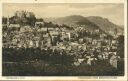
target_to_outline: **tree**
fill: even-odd
[[[30,16],[26,19],[28,19],[28,24],[31,26],[35,26],[36,18],[33,12],[29,12]]]
[[[7,18],[6,17],[2,17],[2,24],[7,24]]]
[[[122,58],[124,58],[124,37],[125,36],[121,35],[117,38],[118,42],[117,51],[117,55],[118,55]]]
[[[45,21],[41,18],[35,20],[38,22],[43,22]]]

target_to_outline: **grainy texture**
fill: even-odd
[[[65,4],[39,4],[4,4],[4,8],[2,22],[2,45],[3,43],[2,50],[2,75],[5,76],[123,76],[124,74],[124,28],[122,23],[118,21],[123,20],[123,4]],[[121,17],[115,17],[115,12],[112,10],[115,10],[117,14],[116,15]],[[105,12],[106,14],[101,16],[101,12]],[[29,11],[31,8],[36,10]],[[84,14],[81,10],[85,10]],[[5,8],[10,7],[10,10]],[[5,13],[5,11],[9,12],[11,13]],[[106,10],[102,9],[106,7]],[[41,11],[37,9],[43,9]],[[73,11],[76,12],[77,13],[73,13]],[[12,11],[10,11],[11,9],[12,7]],[[67,9],[67,11],[64,10]]]

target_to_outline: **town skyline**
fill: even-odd
[[[46,4],[31,4],[33,3],[29,4],[16,4],[12,3],[10,4],[3,4],[3,15],[4,17],[13,16],[16,11],[20,11],[22,10],[32,12],[34,12],[36,17],[39,18],[47,18],[51,17],[52,18],[56,18],[68,16],[73,15],[80,15],[85,17],[90,16],[98,16],[109,19],[109,20],[115,24],[120,25],[124,25],[124,19],[123,4],[96,4],[92,3],[88,4],[87,3],[85,4],[81,3],[77,4],[73,3],[75,4],[66,4],[62,3],[56,4],[54,3],[50,4],[44,3]]]

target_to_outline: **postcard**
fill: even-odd
[[[46,1],[42,0],[19,0],[21,1],[15,0],[2,0],[0,4],[1,4],[1,16],[0,14],[1,21],[0,28],[1,32],[0,37],[1,35],[1,42],[0,47],[1,45],[0,53],[1,51],[0,62],[1,65],[0,70],[0,79],[3,80],[63,80],[117,80],[115,81],[122,80],[127,80],[127,11],[127,0],[107,0],[109,1],[103,0],[98,1],[96,0],[88,1],[72,0],[59,0],[61,1],[56,0],[52,1],[48,0]]]

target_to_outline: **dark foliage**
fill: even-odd
[[[124,58],[124,37],[125,36],[121,35],[116,39],[118,40],[118,44],[117,48],[118,50],[117,51],[117,55],[118,55],[122,58]]]
[[[97,61],[94,66],[93,64],[92,66],[82,63],[78,66],[76,66],[72,63],[74,62],[76,57],[73,55],[71,55],[67,54],[64,50],[58,51],[60,50],[54,50],[54,52],[50,49],[46,50],[42,50],[39,48],[26,48],[28,49],[22,48],[18,49],[10,48],[3,48],[3,72],[3,76],[111,76],[122,76],[123,72],[122,64],[123,66],[123,61],[119,61],[120,63],[119,68],[114,68],[106,61]]]

